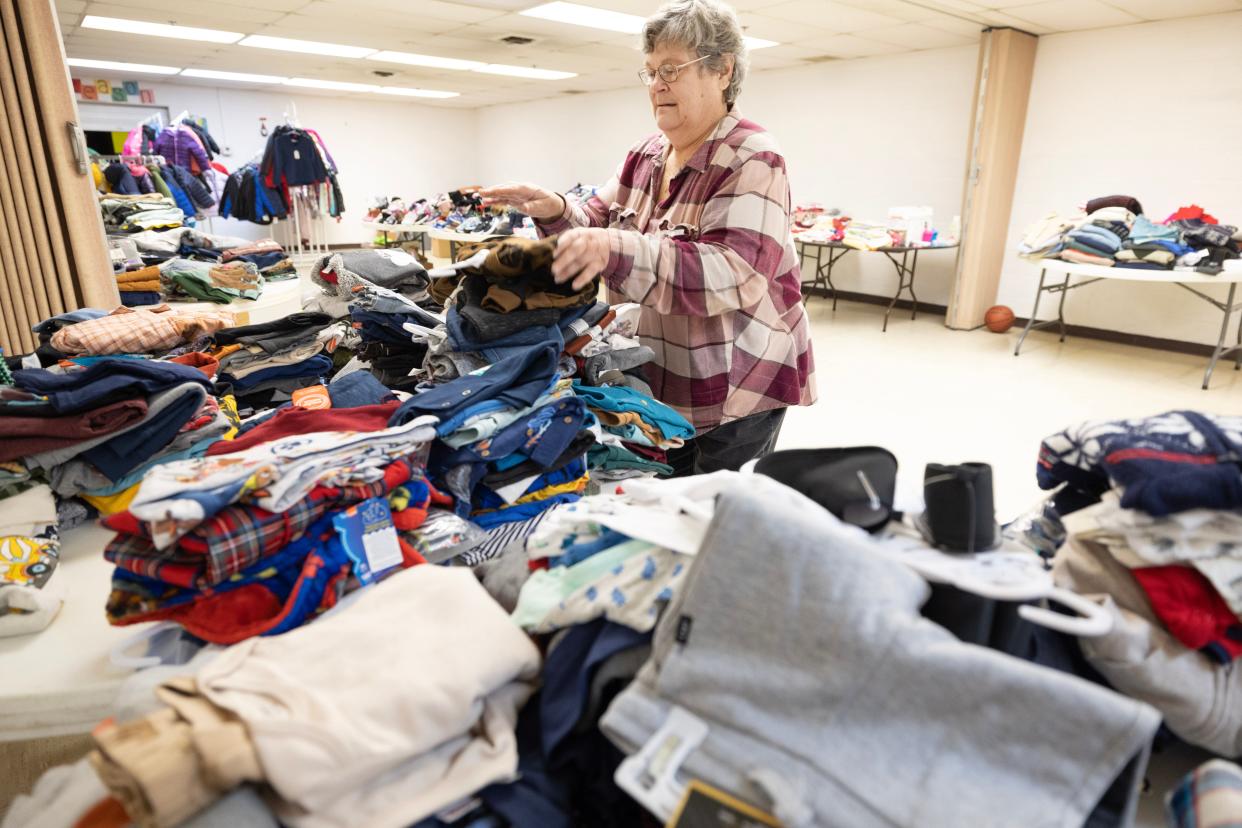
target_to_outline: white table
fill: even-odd
[[[1032,310],[1014,351],[1015,356],[1019,355],[1024,341],[1031,330],[1058,325],[1062,343],[1066,338],[1066,325],[1064,315],[1065,298],[1069,291],[1106,279],[1138,282],[1175,284],[1207,302],[1222,312],[1222,320],[1218,340],[1206,368],[1202,388],[1207,391],[1216,364],[1222,356],[1235,352],[1235,371],[1242,367],[1242,323],[1239,327],[1235,344],[1227,347],[1225,343],[1233,312],[1242,310],[1242,303],[1234,304],[1238,283],[1242,281],[1242,270],[1226,270],[1217,275],[1175,270],[1154,270],[1081,264],[1046,258],[1039,262],[1041,273]],[[1040,322],[1036,320],[1043,293],[1060,294],[1057,318]],[[1227,296],[1223,302],[1192,286],[1204,284],[1228,285]]]
[[[113,666],[109,656],[114,647],[148,625],[110,627],[104,613],[114,567],[103,559],[102,550],[114,533],[90,524],[63,534],[59,570],[54,577],[64,580],[65,604],[49,626],[39,633],[0,639],[0,733],[0,743],[87,733],[101,720],[112,714],[121,683],[134,671]]]
[[[373,234],[378,233],[384,235],[387,244],[390,236],[398,239],[404,234],[419,236],[422,244],[422,248],[425,253],[428,235],[432,230],[431,225],[423,223],[405,224],[386,224],[364,220],[361,225],[368,232]]]

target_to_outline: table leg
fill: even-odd
[[[1235,356],[1235,370],[1242,369],[1242,322],[1240,320],[1237,333]]]
[[[1060,338],[1060,342],[1064,342],[1067,335],[1067,331],[1064,316],[1064,305],[1069,288],[1070,276],[1067,274],[1061,287],[1061,295],[1058,307],[1058,321],[1061,333]]]
[[[908,272],[909,278],[909,284],[908,286],[912,301],[912,314],[911,319],[915,321],[917,313],[917,297],[914,290],[914,286],[915,274],[917,269],[918,249],[913,251],[912,262]],[[903,265],[904,263],[904,254],[903,256]]]
[[[829,260],[826,271],[823,275],[828,288],[831,294],[833,302],[832,309],[834,313],[837,309],[837,295],[834,284],[831,278],[833,268],[836,262],[844,256],[848,252],[848,248],[836,250],[829,248]]]
[[[1041,269],[1041,275],[1033,307],[1027,323],[1019,339],[1014,352],[1015,357],[1019,355],[1022,346],[1029,333],[1036,323],[1039,308],[1044,290],[1046,275],[1046,269]]]
[[[1234,308],[1234,302],[1237,285],[1234,281],[1230,286],[1225,306],[1222,308],[1223,318],[1217,345],[1210,360],[1204,376],[1202,390],[1208,390],[1214,368],[1220,356],[1225,350],[1224,343]]]
[[[905,249],[902,253],[902,258],[899,262],[892,253],[885,252],[886,257],[893,263],[898,275],[898,288],[886,310],[882,331],[886,332],[889,316],[901,294],[905,290],[909,289],[913,300],[914,308],[912,315],[913,320],[917,312],[917,301],[913,292],[913,280],[906,282],[906,276],[913,273],[908,264],[910,251]]]

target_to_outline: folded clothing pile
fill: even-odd
[[[332,360],[322,354],[324,343],[320,334],[333,323],[327,314],[301,312],[269,322],[229,328],[214,333],[208,353],[220,362],[219,382],[228,384],[241,407],[258,408],[290,400],[293,393],[299,389],[318,384],[332,372]]]
[[[315,411],[295,406],[281,410],[233,440],[216,443],[203,456],[160,465],[148,470],[125,512],[106,517],[104,525],[119,533],[104,554],[117,566],[107,610],[112,624],[127,624],[150,620],[174,620],[204,640],[227,644],[260,634],[276,634],[301,624],[335,604],[347,590],[424,559],[417,550],[394,533],[419,529],[431,505],[447,506],[450,501],[433,489],[422,474],[422,460],[434,431],[426,417],[396,429],[385,426],[397,404],[393,402]],[[401,501],[392,522],[390,556],[359,575],[353,556],[337,526],[340,516],[361,509],[386,518],[391,509],[388,498],[400,489]]]
[[[111,194],[99,196],[100,209],[106,231],[125,233],[181,227],[186,216],[171,197],[155,193],[154,194],[130,195]]]
[[[260,275],[269,282],[297,278],[297,273],[292,261],[282,246],[274,240],[269,238],[227,249],[222,252],[221,260],[226,263],[237,261],[246,262],[257,268]]]
[[[615,481],[653,474],[672,474],[672,469],[667,463],[666,451],[683,446],[686,439],[693,438],[694,427],[673,409],[636,390],[623,386],[591,386],[575,380],[574,390],[584,401],[599,422],[598,445],[591,450],[590,460],[594,475],[599,480]]]
[[[160,276],[160,269],[155,266],[147,266],[139,269],[116,274],[116,280],[122,304],[128,307],[138,307],[150,305],[158,305],[162,300]]]
[[[142,719],[97,731],[92,765],[131,817],[143,825],[176,826],[243,783],[263,783],[271,790],[273,811],[282,824],[298,828],[350,824],[402,828],[462,801],[491,783],[511,780],[519,767],[515,727],[519,710],[533,692],[539,669],[539,652],[467,571],[420,565],[365,591],[348,607],[314,624],[274,638],[252,639],[228,649],[192,678],[165,683],[157,692],[165,707]],[[342,682],[342,674],[360,678]]]
[[[857,220],[853,220],[846,226],[841,239],[842,243],[852,248],[864,250],[873,250],[892,246],[892,239],[886,226]]]
[[[231,427],[211,394],[215,388],[203,369],[170,361],[111,358],[95,361],[88,367],[73,366],[62,373],[40,368],[19,371],[14,374],[16,389],[6,389],[0,400],[0,434],[13,438],[0,459],[21,459],[28,468],[43,469],[57,493],[65,497],[88,492],[106,496],[130,487],[147,468],[181,452],[201,453]]]
[[[199,301],[227,304],[239,299],[253,300],[260,297],[265,281],[254,265],[243,261],[233,261],[226,263],[193,260],[178,257],[169,260],[159,267],[160,278],[164,293],[170,300]]]

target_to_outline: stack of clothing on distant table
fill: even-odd
[[[1239,257],[1242,234],[1235,226],[1221,224],[1198,206],[1183,207],[1159,223],[1143,215],[1141,204],[1132,196],[1107,196],[1089,201],[1084,213],[1063,217],[1053,212],[1027,228],[1019,248],[1020,255],[1031,260],[1057,258],[1075,263],[1147,270],[1179,270],[1216,275],[1224,269],[1242,268]]]
[[[1242,674],[1235,663],[1242,651],[1242,469],[1229,459],[1242,453],[1242,418],[1175,411],[1142,419],[1084,423],[1046,438],[1041,447],[1037,477],[1042,488],[1058,490],[1054,499],[1069,531],[1069,543],[1056,555],[1056,581],[1100,603],[1113,618],[1112,629],[1103,636],[1079,639],[1088,662],[1119,690],[1158,707],[1171,731],[1189,742],[1232,757],[1242,753]]]
[[[179,258],[169,260],[159,267],[161,285],[164,295],[171,300],[198,301],[228,304],[239,299],[253,300],[259,298],[264,286],[264,280],[254,265],[243,261],[220,263]]]
[[[99,196],[100,209],[105,229],[108,233],[133,233],[155,229],[168,229],[182,226],[185,216],[176,203],[169,197],[156,193],[152,194],[132,195],[111,194]]]

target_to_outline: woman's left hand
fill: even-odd
[[[559,235],[555,251],[552,272],[556,282],[561,284],[572,280],[573,290],[582,290],[607,267],[611,250],[608,232],[603,228],[574,228]]]

